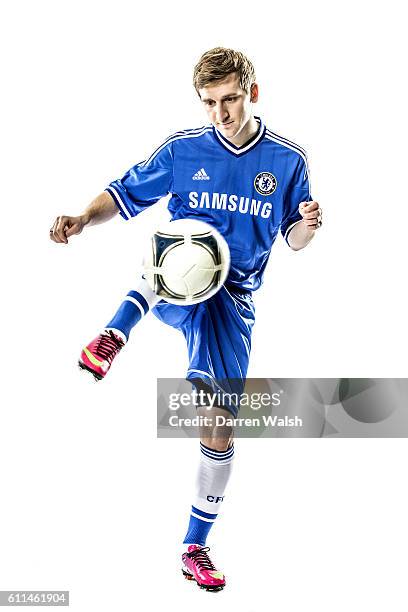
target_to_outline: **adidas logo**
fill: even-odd
[[[194,174],[192,178],[194,180],[210,180],[210,178],[207,174],[204,168],[202,168]]]

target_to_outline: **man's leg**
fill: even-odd
[[[248,365],[251,343],[251,332],[254,321],[254,309],[251,296],[246,292],[237,292],[230,288],[223,287],[217,294],[202,304],[198,304],[191,316],[181,328],[187,340],[190,361],[187,377],[197,389],[203,386],[208,393],[215,394],[217,389],[223,390],[223,396],[229,394],[233,396],[242,392]],[[234,452],[232,427],[224,426],[223,428],[212,426],[201,429],[200,460],[197,481],[197,490],[192,507],[188,529],[184,542],[188,547],[182,558],[184,566],[183,573],[205,588],[222,588],[225,584],[223,573],[216,570],[207,556],[208,548],[202,548],[222,505],[226,488],[230,477]],[[205,416],[221,414],[228,417],[237,416],[239,405],[228,405],[209,410],[203,408],[199,409],[199,414]],[[206,564],[214,569],[205,571]]]
[[[113,360],[126,343],[133,328],[160,299],[150,288],[145,279],[142,278],[136,288],[136,289],[129,291],[127,295],[115,314],[103,331],[82,350],[79,360],[79,367],[84,370],[89,371],[97,381],[104,378],[110,368]]]

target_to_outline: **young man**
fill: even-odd
[[[107,221],[119,213],[126,221],[170,193],[168,208],[173,220],[188,217],[204,221],[216,227],[228,243],[231,255],[231,269],[226,283],[216,295],[204,302],[191,306],[178,306],[159,301],[142,279],[138,287],[130,292],[103,332],[82,351],[79,365],[99,379],[105,376],[114,358],[125,344],[134,325],[151,309],[160,320],[181,330],[186,338],[190,360],[187,378],[197,387],[216,390],[230,381],[244,381],[248,367],[254,312],[252,293],[260,286],[273,243],[280,229],[289,246],[295,250],[304,249],[322,223],[320,206],[311,199],[306,154],[300,147],[266,128],[261,119],[253,114],[253,105],[259,99],[253,64],[241,53],[230,49],[214,48],[203,55],[194,69],[194,86],[211,123],[201,128],[180,131],[172,135],[145,161],[131,168],[121,179],[114,181],[77,217],[62,216],[56,219],[49,235],[56,243],[67,243],[70,237],[81,232],[84,227]],[[209,591],[224,588],[225,578],[209,559],[206,537],[220,509],[231,470],[234,451],[232,429],[227,427],[220,431],[210,425],[201,431],[200,458],[197,495],[192,508],[188,529],[184,542],[186,549],[182,556],[184,575]],[[197,409],[208,418],[229,412],[236,416],[239,405]]]

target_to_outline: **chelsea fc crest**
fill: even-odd
[[[261,195],[270,195],[276,190],[277,184],[277,180],[275,176],[269,172],[264,171],[260,173],[255,177],[254,184],[256,191]]]

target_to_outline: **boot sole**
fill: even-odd
[[[191,573],[187,572],[183,569],[182,568],[182,572],[186,580],[192,581],[196,582],[197,586],[202,589],[208,591],[213,592],[217,592],[223,590],[225,585],[213,586],[200,584],[194,577]]]
[[[97,382],[103,379],[103,376],[100,375],[95,372],[90,368],[80,361],[78,361],[78,368],[82,370],[88,372],[93,375],[94,378],[96,382]]]

